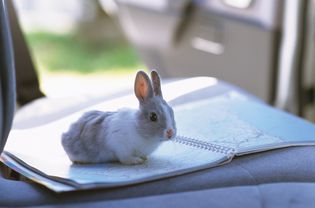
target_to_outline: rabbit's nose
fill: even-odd
[[[166,132],[166,135],[168,139],[171,139],[173,136],[173,130],[172,129],[168,129]]]

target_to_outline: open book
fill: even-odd
[[[214,167],[230,161],[237,155],[248,154],[278,148],[297,145],[315,145],[315,126],[304,120],[268,106],[268,105],[250,99],[233,90],[219,96],[174,107],[178,136],[171,141],[165,142],[154,152],[150,155],[144,164],[131,166],[114,163],[82,165],[72,164],[63,149],[60,141],[62,132],[66,131],[71,122],[78,118],[79,114],[39,127],[22,130],[12,130],[5,151],[0,157],[3,163],[27,177],[55,191],[60,192],[101,187],[113,187],[134,184],[178,175],[207,168]],[[110,107],[105,105],[100,110]]]

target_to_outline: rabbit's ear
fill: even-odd
[[[149,98],[152,98],[153,96],[153,91],[152,86],[150,80],[148,76],[145,72],[141,71],[139,71],[136,76],[134,88],[135,94],[139,101],[141,102],[145,101]]]
[[[163,97],[162,94],[162,92],[161,87],[159,73],[158,75],[157,71],[152,71],[151,74],[151,78],[153,85],[153,89],[155,96],[159,96]]]

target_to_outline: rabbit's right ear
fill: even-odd
[[[151,73],[151,78],[153,85],[153,89],[155,96],[159,96],[163,97],[161,88],[161,84],[160,77],[157,71],[153,70]]]
[[[148,76],[145,72],[141,71],[139,71],[136,76],[134,88],[134,91],[136,96],[140,102],[146,101],[148,98],[152,98],[153,96],[153,91],[152,87],[151,82]]]

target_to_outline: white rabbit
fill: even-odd
[[[139,101],[139,109],[121,109],[115,112],[90,111],[85,113],[79,120],[72,124],[67,132],[62,135],[62,143],[63,147],[71,161],[78,163],[96,163],[118,161],[123,164],[141,164],[146,160],[146,156],[155,150],[162,141],[172,139],[176,134],[176,127],[173,110],[166,102],[163,98],[161,88],[159,74],[155,71],[151,72],[152,85],[149,78],[145,72],[139,71],[136,76],[134,87],[135,94]]]

